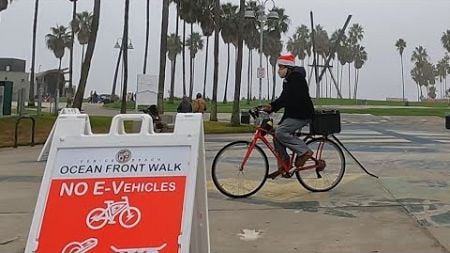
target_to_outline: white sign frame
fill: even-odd
[[[59,150],[92,148],[98,149],[116,147],[114,148],[151,147],[175,147],[186,146],[190,147],[190,168],[186,173],[186,184],[183,209],[181,234],[178,239],[179,247],[178,253],[199,252],[210,253],[210,244],[207,200],[205,167],[203,122],[200,114],[178,114],[176,118],[174,133],[154,134],[152,118],[146,114],[124,115],[118,115],[113,118],[109,134],[93,134],[87,120],[88,116],[84,114],[61,114],[55,127],[48,158],[41,186],[25,251],[27,253],[37,252],[39,233],[41,227],[51,181],[55,176],[55,164]],[[127,134],[124,129],[124,121],[141,121],[141,128],[139,133]]]

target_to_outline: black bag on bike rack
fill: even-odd
[[[340,112],[337,110],[316,110],[314,114],[312,122],[310,126],[310,128],[311,134],[318,135],[328,135],[341,132],[341,127]]]

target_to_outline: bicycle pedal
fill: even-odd
[[[282,171],[280,170],[276,170],[278,171],[275,171],[271,173],[266,177],[269,178],[273,180],[278,177],[278,176],[282,174]]]
[[[293,173],[290,172],[286,172],[282,174],[282,177],[285,178],[292,178],[293,174]]]

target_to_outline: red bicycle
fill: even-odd
[[[284,161],[271,143],[267,138],[268,135],[275,139],[273,128],[271,126],[273,122],[271,115],[261,110],[261,108],[255,108],[250,111],[250,115],[255,119],[256,126],[256,130],[250,141],[236,141],[228,144],[221,149],[214,158],[212,166],[212,178],[215,185],[220,192],[229,197],[236,198],[243,198],[251,196],[261,189],[269,177],[273,179],[278,176],[282,175],[290,177],[295,175],[301,185],[310,191],[315,192],[321,192],[328,191],[337,186],[342,179],[344,174],[346,165],[344,153],[338,144],[329,138],[327,134],[298,133],[298,138],[303,138],[309,147],[314,153],[312,157],[301,167],[295,167],[296,154],[293,151],[288,162]],[[271,152],[276,159],[283,173],[271,173],[269,176],[269,165],[268,158],[263,148],[258,145],[261,141],[269,152]]]

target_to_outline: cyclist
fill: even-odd
[[[289,156],[286,150],[286,147],[297,153],[297,157],[295,163],[295,167],[301,167],[311,157],[313,153],[307,146],[303,140],[295,136],[295,132],[308,124],[312,119],[314,112],[314,107],[309,94],[309,88],[306,81],[306,72],[304,68],[295,65],[295,56],[290,54],[286,55],[282,55],[277,59],[278,71],[279,76],[283,79],[283,89],[280,96],[269,104],[264,106],[264,110],[270,113],[278,111],[284,107],[284,114],[275,132],[276,139],[274,139],[274,144],[277,151],[283,160],[289,162]],[[268,176],[273,178],[281,174],[286,177],[292,176],[279,166],[279,170]]]

